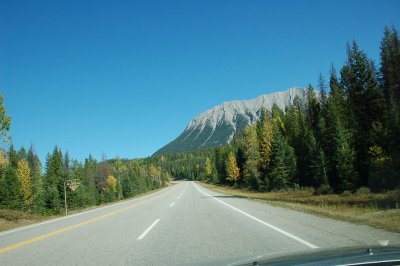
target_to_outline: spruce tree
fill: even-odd
[[[360,176],[360,182],[357,186],[367,186],[370,175],[370,158],[368,152],[370,147],[374,146],[376,139],[373,130],[374,125],[381,124],[384,116],[384,105],[383,96],[378,87],[373,67],[371,63],[364,52],[360,50],[356,42],[353,42],[352,47],[348,49],[348,55],[347,64],[342,68],[341,75],[341,81],[347,95],[348,101],[349,119],[349,123],[354,133],[354,146],[356,153],[356,163],[357,171]]]
[[[46,161],[46,178],[45,182],[46,192],[46,204],[47,208],[51,210],[55,213],[57,213],[61,211],[63,204],[62,204],[64,197],[64,183],[65,173],[64,169],[63,156],[61,150],[60,151],[57,146],[54,149],[52,155],[48,154]]]
[[[274,124],[273,129],[273,135],[271,149],[272,152],[268,177],[269,177],[269,186],[267,187],[267,191],[284,189],[292,185],[293,185],[293,180],[296,170],[296,160],[293,148],[289,145],[287,139],[283,135],[278,125]]]

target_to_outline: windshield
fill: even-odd
[[[2,0],[0,4],[0,265],[239,265],[283,257],[290,263],[311,256],[318,266],[321,259],[349,258],[333,264],[361,263],[370,260],[400,259],[396,248],[400,245],[400,51],[398,1],[66,1],[18,1]]]

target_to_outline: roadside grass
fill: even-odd
[[[200,182],[204,186],[217,192],[259,201],[276,206],[283,207],[316,215],[365,225],[394,232],[400,232],[400,211],[399,207],[400,201],[400,191],[396,191],[378,194],[370,193],[345,193],[341,195],[332,194],[326,195],[315,195],[313,190],[308,189],[280,192],[256,192],[241,188],[237,188]]]
[[[55,215],[35,214],[30,213],[25,211],[6,209],[0,208],[0,232],[36,223],[65,216],[63,212]],[[167,187],[176,184],[172,182],[165,187],[153,190],[138,194],[130,198],[125,199],[88,207],[79,209],[74,209],[68,210],[68,215],[70,215],[94,209],[123,202],[137,198],[145,196],[149,194],[154,193]]]

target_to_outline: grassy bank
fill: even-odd
[[[17,210],[3,209],[0,208],[0,232],[3,231],[36,223],[56,218],[63,217],[65,213],[56,214],[58,215],[45,215],[33,214],[26,212]],[[100,205],[92,206],[85,208],[68,210],[68,214],[70,215],[81,212],[101,207],[118,203],[130,200],[144,196],[161,190],[166,187],[153,190],[143,193],[136,195],[132,198],[106,203]],[[166,186],[174,185],[176,183],[172,182]]]
[[[354,194],[348,193],[341,195],[315,195],[312,190],[304,190],[281,192],[273,192],[263,193],[251,191],[244,189],[210,184],[204,183],[200,183],[204,186],[217,192],[260,201],[277,206],[284,207],[317,215],[355,223],[368,225],[375,228],[383,229],[394,232],[400,232],[400,191],[379,194],[367,193],[356,193]]]

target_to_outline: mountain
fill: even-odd
[[[253,123],[259,120],[263,109],[271,110],[273,104],[277,104],[283,111],[286,106],[291,104],[296,96],[303,98],[305,97],[305,89],[299,88],[291,88],[286,91],[262,95],[255,99],[249,100],[236,101],[226,102],[211,109],[201,114],[192,120],[187,126],[183,133],[174,140],[157,151],[154,155],[160,155],[170,153],[194,150],[200,148],[213,147],[230,143],[235,133],[240,132],[248,125]]]

